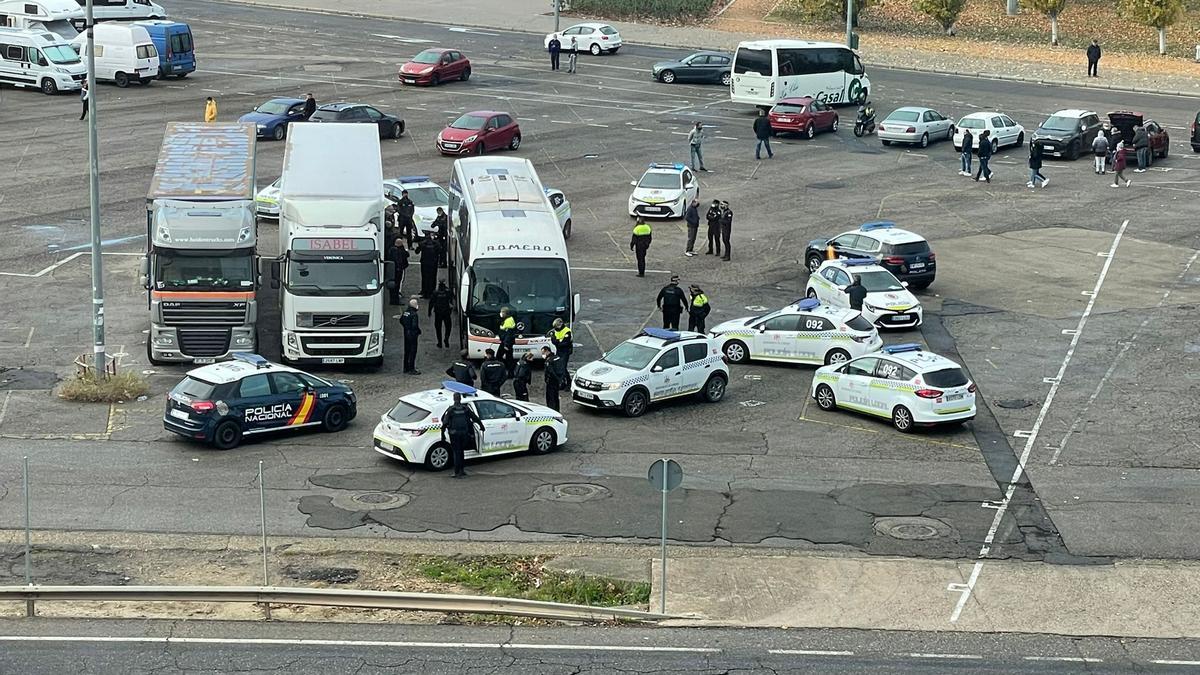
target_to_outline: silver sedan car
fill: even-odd
[[[884,146],[890,145],[894,142],[915,144],[925,147],[932,141],[950,139],[953,132],[953,122],[935,110],[922,107],[902,107],[889,114],[878,126],[877,134]]]

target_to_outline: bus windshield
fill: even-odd
[[[549,331],[554,318],[569,320],[569,278],[566,261],[561,259],[478,259],[473,265],[470,304],[467,310],[471,323],[497,333],[499,326],[499,310],[504,307],[510,308],[515,319],[524,326],[520,333],[542,335]]]
[[[156,290],[211,290],[252,289],[254,281],[252,257],[246,249],[232,254],[222,255],[209,253],[197,255],[175,251],[171,249],[157,249],[154,280]]]
[[[772,51],[768,49],[755,49],[739,48],[736,54],[734,66],[735,74],[753,73],[768,77],[773,75],[773,64]]]

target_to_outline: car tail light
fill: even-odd
[[[906,129],[905,133],[915,133],[916,131],[915,127],[910,126]]]
[[[873,337],[870,335],[859,336],[855,335],[856,336],[851,336],[853,341],[860,343],[865,343],[869,342]],[[845,330],[845,327],[842,328]]]
[[[215,406],[213,402],[205,400],[192,402],[190,406],[192,410],[198,413],[205,413],[214,410]]]
[[[888,256],[883,258],[883,262],[887,264],[900,265],[904,263],[904,259],[902,257],[892,256]]]
[[[605,35],[606,36],[602,36],[601,40],[609,40],[609,37]]]
[[[928,260],[932,261],[936,259],[936,256],[934,252],[930,251],[928,254]]]
[[[976,384],[972,382],[972,383],[969,384],[968,388],[968,392],[973,393],[975,393],[977,390]]]
[[[935,389],[919,389],[914,392],[916,396],[928,399],[934,399],[942,397],[945,393],[943,391]]]

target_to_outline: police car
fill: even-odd
[[[448,213],[449,206],[449,196],[446,190],[426,176],[404,176],[384,181],[385,193],[388,198],[397,202],[401,199],[402,191],[407,190],[414,205],[414,224],[421,236],[425,236],[433,231],[433,224],[437,216],[437,207]]]
[[[657,217],[669,218],[674,217],[683,217],[688,203],[699,195],[699,183],[692,170],[682,163],[666,164],[652,163],[639,181],[631,181],[631,185],[635,188],[629,198],[628,211],[630,216]]]
[[[925,239],[920,235],[898,227],[892,221],[875,221],[862,224],[858,229],[844,232],[832,238],[812,240],[806,247],[805,256],[806,267],[810,273],[815,273],[827,257],[828,249],[832,246],[836,257],[851,258],[870,258],[891,272],[900,280],[909,282],[910,287],[919,290],[926,288],[934,281],[936,274],[936,256]]]
[[[257,217],[261,219],[278,219],[280,212],[280,178],[270,184],[257,192],[255,200],[256,210]]]
[[[551,452],[566,442],[568,429],[566,420],[560,413],[544,405],[499,398],[454,381],[442,382],[442,388],[423,391],[401,397],[391,410],[384,414],[374,431],[374,450],[386,456],[407,463],[422,464],[430,470],[441,471],[451,463],[450,445],[441,436],[441,417],[452,404],[455,392],[462,395],[463,403],[474,410],[485,427],[481,436],[477,431],[474,443],[463,452],[466,459],[528,451],[539,455]]]
[[[545,187],[544,191],[549,199],[556,213],[563,233],[564,239],[570,239],[572,228],[572,215],[571,204],[567,199],[562,191],[554,188]]]
[[[842,364],[833,364],[819,368],[813,378],[811,394],[821,409],[829,411],[838,407],[890,419],[897,430],[908,433],[916,426],[930,426],[946,423],[960,423],[974,419],[976,412],[975,398],[976,386],[957,363],[939,355],[925,351],[917,343],[886,346],[878,353],[856,358]]]
[[[606,353],[600,360],[588,363],[578,369],[572,382],[572,400],[579,405],[600,409],[618,409],[631,418],[642,415],[650,403],[677,397],[698,394],[708,402],[720,401],[725,393],[730,374],[717,341],[695,332],[678,332],[647,327],[637,336],[622,343]]]
[[[245,435],[318,426],[329,432],[341,431],[357,413],[355,394],[350,388],[289,367],[271,363],[260,355],[235,352],[230,360],[193,369],[168,394],[163,421],[166,430],[188,438],[205,441],[220,449],[229,449],[237,446]]]
[[[807,296],[835,306],[849,307],[849,298],[846,289],[854,278],[858,278],[867,291],[861,314],[878,328],[907,328],[920,326],[923,319],[923,311],[919,301],[907,288],[907,282],[901,282],[886,269],[869,259],[835,259],[824,262],[815,273],[810,275],[806,288]]]
[[[732,320],[717,325],[709,332],[717,341],[727,360],[733,363],[742,363],[752,359],[787,362],[819,364],[841,363],[858,356],[878,350],[883,344],[876,328],[857,311],[823,304],[817,299],[806,298],[782,309],[759,316]]]

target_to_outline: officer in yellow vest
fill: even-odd
[[[557,355],[561,361],[561,367],[563,372],[567,372],[570,357],[573,351],[573,341],[571,328],[565,325],[564,321],[560,318],[556,318],[553,322],[553,329],[548,333]]]
[[[515,362],[513,351],[518,330],[517,323],[511,315],[511,309],[504,306],[500,311],[499,340],[499,347],[496,357],[503,361],[510,376]]]
[[[691,285],[690,289],[692,297],[691,303],[689,307],[689,315],[688,330],[698,332],[702,334],[706,332],[705,320],[711,309],[707,296],[698,285]]]
[[[639,216],[632,231],[630,246],[630,250],[634,251],[636,256],[638,268],[638,277],[645,277],[645,260],[646,252],[651,244],[651,227]]]

